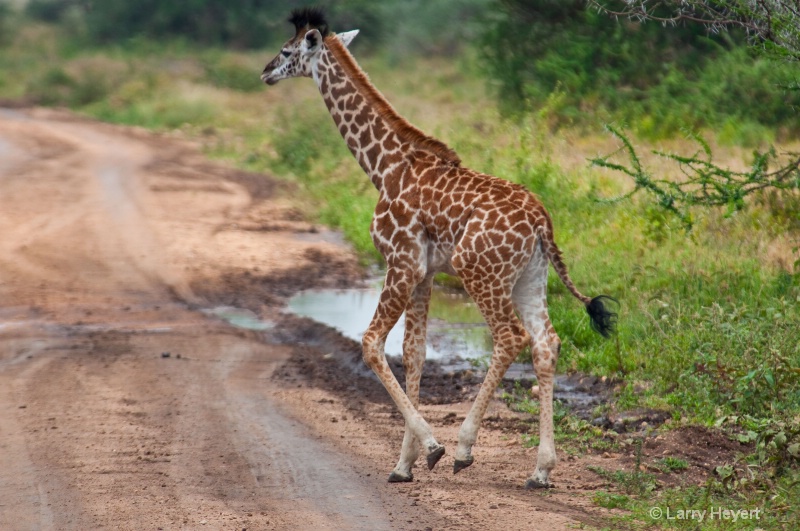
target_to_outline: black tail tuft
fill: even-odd
[[[617,318],[617,313],[609,310],[603,300],[605,299],[619,305],[617,300],[609,296],[601,295],[594,298],[585,306],[590,319],[592,328],[607,339],[615,330]]]

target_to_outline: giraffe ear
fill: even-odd
[[[320,32],[316,29],[310,29],[305,35],[301,44],[301,52],[306,55],[315,53],[319,50],[322,44],[322,37]]]
[[[338,33],[337,36],[343,43],[348,48],[350,44],[358,34],[360,30],[356,30],[348,31],[349,32]]]

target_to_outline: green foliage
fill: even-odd
[[[357,4],[359,9],[337,3],[337,9],[331,11],[335,18],[346,10],[358,13],[370,13],[370,20],[365,24],[338,25],[341,29],[363,28],[368,31],[367,38],[372,37],[375,43],[384,47],[391,60],[395,61],[406,58],[410,55],[431,55],[455,56],[479,34],[484,14],[492,0],[441,0],[434,2],[423,0],[414,0],[371,2],[362,0],[357,2],[350,1],[343,4]]]
[[[781,419],[779,414],[772,418],[756,417],[747,414],[722,417],[716,422],[717,426],[733,426],[741,429],[736,438],[743,443],[754,443],[755,451],[746,457],[749,474],[745,476],[732,467],[718,470],[717,474],[725,485],[735,481],[761,484],[772,488],[776,479],[789,473],[796,472],[800,462],[800,418]]]
[[[320,171],[331,170],[336,160],[350,155],[337,130],[328,122],[317,122],[317,118],[325,118],[319,113],[314,113],[302,108],[288,110],[280,116],[275,128],[276,133],[272,139],[272,147],[276,154],[275,162],[280,168],[293,173],[301,182],[310,178],[309,172],[314,165],[321,162],[325,167]]]
[[[639,470],[639,465],[636,464],[633,471],[616,470],[610,471],[598,466],[589,465],[588,469],[614,484],[620,490],[626,494],[631,495],[643,496],[653,492],[658,487],[658,483],[656,479],[652,474]]]
[[[687,461],[683,459],[670,456],[668,456],[659,460],[657,463],[660,468],[666,472],[675,472],[685,470],[687,469],[689,465]]]
[[[606,492],[604,491],[596,491],[592,497],[592,501],[599,506],[610,509],[629,509],[631,502],[630,497],[626,495]]]
[[[162,41],[181,39],[207,46],[223,45],[235,48],[257,48],[270,44],[274,45],[290,37],[294,29],[285,22],[291,10],[304,5],[312,5],[324,8],[333,31],[361,30],[357,45],[366,51],[383,45],[396,60],[408,54],[433,53],[451,55],[462,48],[465,39],[470,39],[477,33],[478,21],[491,0],[450,0],[433,2],[398,0],[375,2],[364,0],[332,0],[292,2],[277,2],[270,0],[196,0],[190,2],[173,2],[162,0],[143,0],[136,2],[120,0],[30,0],[25,11],[30,18],[65,25],[73,33],[95,44],[125,42],[133,38]]]
[[[655,21],[660,24],[674,26],[678,24],[689,23],[701,26],[713,33],[732,28],[744,29],[755,47],[775,56],[792,61],[800,61],[800,16],[796,0],[774,0],[767,2],[754,2],[746,0],[682,0],[678,1],[638,0],[628,0],[624,3],[590,0],[591,8],[607,13],[614,17],[626,17],[632,20],[643,21]]]
[[[106,98],[110,91],[112,82],[107,73],[89,63],[73,74],[58,66],[54,66],[45,70],[29,81],[26,91],[29,97],[37,103],[45,105],[80,106],[96,102]]]
[[[13,13],[9,5],[3,2],[0,2],[0,48],[12,41],[14,25],[12,22]]]
[[[253,154],[250,159],[251,167],[255,169],[269,168],[296,181],[313,201],[313,216],[320,222],[340,228],[361,254],[375,260],[379,258],[369,235],[368,229],[377,199],[377,194],[369,181],[355,162],[338,132],[326,115],[320,113],[318,108],[305,108],[301,106],[292,108],[280,114],[271,127],[269,139],[273,154],[267,155]]]
[[[766,492],[749,489],[730,490],[722,487],[719,481],[713,480],[702,486],[689,486],[677,487],[660,490],[648,496],[629,498],[627,509],[631,511],[630,515],[616,518],[620,523],[620,528],[661,528],[695,530],[716,530],[720,529],[745,530],[762,530],[766,529],[791,530],[796,527],[798,508],[794,501],[800,492],[800,484],[784,479],[775,485],[773,490]],[[719,512],[726,509],[735,512],[744,511],[749,518],[725,519]],[[705,511],[704,518],[679,518],[679,511],[693,511]],[[711,510],[716,511],[715,517],[711,517]]]
[[[254,92],[263,88],[263,84],[258,75],[254,74],[259,71],[249,62],[243,60],[239,57],[227,55],[223,55],[216,57],[210,57],[205,62],[204,66],[207,81],[215,86],[222,88],[228,88],[239,91],[246,92]]]
[[[709,39],[702,29],[683,27],[667,32],[655,25],[619,24],[586,8],[585,2],[574,0],[563,2],[551,0],[506,0],[498,4],[498,12],[484,38],[483,49],[492,77],[501,82],[504,96],[519,104],[531,98],[541,100],[559,85],[575,99],[590,94],[593,86],[624,88],[629,92],[629,99],[657,84],[666,75],[663,70],[651,68],[655,64],[689,68],[702,62],[705,54],[715,54],[725,43],[720,39]]]
[[[586,6],[582,1],[559,2],[548,0],[506,0],[498,3],[498,12],[488,25],[482,40],[482,67],[498,88],[497,93],[502,107],[511,114],[539,109],[553,92],[561,93],[560,122],[583,123],[598,116],[606,120],[626,121],[640,134],[649,138],[664,138],[675,134],[685,127],[719,127],[732,120],[747,127],[756,124],[782,129],[793,135],[800,133],[795,113],[788,110],[800,106],[800,92],[786,89],[796,83],[796,70],[754,55],[747,46],[745,36],[737,33],[709,34],[701,25],[682,25],[666,28],[658,24],[642,24],[632,21],[619,22]],[[606,2],[615,6],[621,2]]]
[[[224,44],[238,48],[261,46],[268,42],[277,25],[276,19],[285,19],[284,7],[267,0],[194,0],[190,2],[169,2],[161,0],[142,0],[135,2],[120,0],[87,1],[79,0],[32,0],[26,7],[27,14],[34,18],[51,22],[70,22],[74,31],[84,31],[90,42],[105,43],[124,41],[137,37],[159,40],[170,40],[181,38],[207,45]]]
[[[638,372],[649,380],[656,375],[654,393],[661,394],[668,404],[688,417],[710,422],[724,413],[747,412],[766,417],[800,409],[796,369],[800,364],[796,330],[800,319],[796,310],[797,287],[789,297],[782,298],[769,294],[769,279],[756,280],[759,273],[750,269],[749,273],[757,276],[749,283],[746,276],[724,278],[719,270],[711,275],[720,285],[710,286],[691,282],[692,272],[679,276],[687,283],[687,291],[702,290],[693,295],[694,301],[679,293],[663,294],[646,308],[640,308],[652,322],[651,335],[635,333],[638,347],[646,355]],[[763,293],[763,301],[747,300],[747,293]],[[631,285],[641,290],[653,292],[638,281]],[[717,302],[704,302],[705,297],[715,297]]]
[[[47,22],[57,22],[65,18],[67,13],[71,10],[81,9],[81,0],[29,0],[25,5],[25,13],[29,16],[35,19]]]
[[[655,177],[643,167],[641,161],[629,139],[619,130],[611,126],[606,127],[622,144],[621,148],[613,154],[591,159],[592,164],[624,173],[634,181],[635,186],[633,190],[621,196],[607,201],[618,201],[629,198],[641,190],[649,192],[655,199],[657,205],[678,217],[689,230],[694,223],[690,210],[693,206],[715,207],[726,206],[728,215],[745,208],[745,196],[767,189],[795,191],[800,189],[800,154],[789,154],[789,161],[780,160],[773,147],[764,152],[755,152],[750,169],[746,171],[736,171],[718,166],[712,161],[713,155],[708,143],[696,135],[692,135],[702,149],[689,156],[653,151],[657,155],[678,164],[685,179],[681,181]],[[610,161],[618,151],[624,151],[629,159],[629,166]]]

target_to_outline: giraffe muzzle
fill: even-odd
[[[272,79],[269,77],[270,73],[262,73],[261,77],[260,77],[263,82],[270,86],[277,84],[278,80],[276,79]]]

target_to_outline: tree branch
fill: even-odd
[[[674,25],[683,21],[702,24],[710,31],[716,33],[724,29],[735,27],[744,29],[756,43],[761,41],[771,43],[773,50],[789,60],[800,61],[800,0],[735,0],[719,1],[697,0],[624,0],[625,8],[615,9],[606,6],[607,2],[600,0],[588,0],[589,5],[613,17],[624,17],[642,22],[651,21]]]
[[[621,196],[599,200],[603,202],[618,202],[629,198],[643,189],[655,197],[657,204],[676,215],[688,230],[692,228],[691,206],[714,207],[727,206],[730,214],[745,207],[744,198],[752,193],[769,188],[780,190],[800,190],[800,153],[789,153],[780,158],[773,147],[763,153],[755,152],[753,162],[749,170],[740,172],[720,167],[712,162],[712,153],[708,144],[695,134],[693,138],[701,144],[701,150],[707,161],[698,157],[700,151],[689,157],[652,150],[654,154],[677,163],[681,171],[687,178],[682,181],[656,179],[644,168],[630,141],[619,129],[606,125],[607,130],[623,144],[619,149],[609,155],[589,159],[592,165],[622,172],[633,179],[635,186],[633,190]],[[611,162],[610,159],[622,151],[628,155],[629,165]],[[778,170],[768,171],[770,165],[779,164]]]

